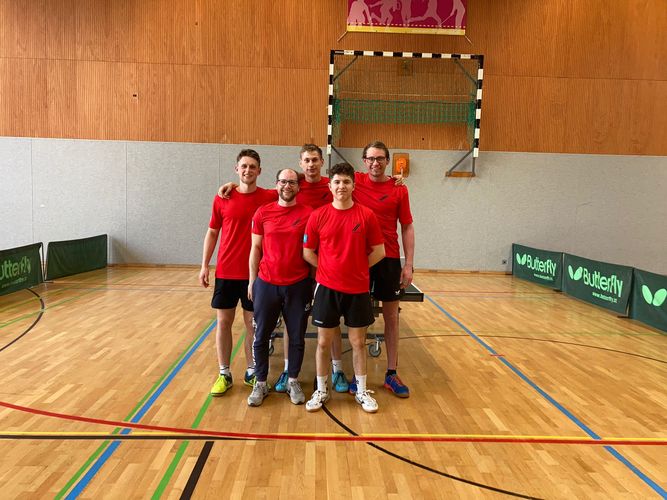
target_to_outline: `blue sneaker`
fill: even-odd
[[[343,371],[332,371],[332,385],[335,391],[339,393],[344,393],[348,392],[349,388],[349,384]]]
[[[349,383],[348,386],[348,392],[351,394],[356,394],[357,392],[357,385],[356,378],[354,375],[352,379]]]
[[[246,370],[244,377],[244,384],[251,387],[254,387],[256,382],[256,378],[255,374],[249,375]]]
[[[274,384],[274,390],[277,392],[282,393],[286,392],[287,388],[288,378],[288,372],[284,370]]]
[[[394,374],[395,375],[387,375],[383,386],[398,397],[403,398],[408,398],[410,393],[409,392],[409,388],[404,384],[402,382],[398,375]]]

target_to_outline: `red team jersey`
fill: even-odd
[[[304,237],[304,247],[318,252],[318,264],[315,281],[333,290],[350,294],[364,293],[369,291],[369,279],[368,256],[372,247],[383,243],[383,236],[376,216],[367,208],[355,203],[350,209],[342,210],[334,208],[332,204],[328,204],[314,211],[309,218]]]
[[[216,278],[243,280],[249,280],[249,257],[251,245],[251,223],[253,215],[257,208],[276,199],[277,194],[275,190],[268,190],[258,187],[253,193],[243,193],[233,190],[229,199],[223,199],[216,195],[213,202],[212,214],[209,227],[213,229],[220,229],[220,242],[218,250],[216,270],[215,274]]]
[[[333,201],[333,198],[328,185],[329,179],[323,176],[320,181],[316,183],[309,183],[304,179],[299,182],[299,192],[297,195],[297,202],[300,204],[306,205],[315,209]]]
[[[263,235],[262,244],[262,256],[259,267],[259,278],[271,284],[281,286],[294,284],[308,277],[310,273],[310,266],[303,258],[302,253],[304,232],[309,217],[313,210],[308,206],[301,204],[285,207],[275,202],[260,207],[252,218],[252,234]]]
[[[408,192],[406,186],[396,186],[393,177],[383,182],[373,182],[366,173],[355,172],[355,189],[353,193],[353,199],[357,202],[370,209],[377,217],[381,227],[384,239],[386,257],[393,258],[400,258],[400,249],[397,230],[397,220],[403,225],[411,224],[413,220],[410,208]]]

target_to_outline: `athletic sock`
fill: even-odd
[[[226,365],[220,365],[219,370],[220,375],[230,375],[230,367]]]
[[[328,377],[326,376],[317,376],[317,390],[321,392],[327,392],[327,381]]]
[[[355,376],[357,384],[357,393],[360,393],[366,390],[366,387],[367,375],[359,375],[355,374]]]
[[[288,371],[288,366],[289,362],[288,359],[284,359],[284,370],[282,371]]]
[[[393,376],[397,374],[397,370],[392,370],[388,369],[386,373],[386,377]]]
[[[343,369],[342,360],[332,360],[333,371],[334,373],[343,371]]]
[[[248,376],[252,376],[255,372],[255,367],[247,367],[246,373]]]

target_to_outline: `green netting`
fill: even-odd
[[[423,101],[379,100],[344,99],[335,99],[333,103],[333,120],[336,125],[346,121],[366,123],[383,123],[402,124],[465,123],[469,126],[473,126],[475,118],[475,101],[467,102]]]
[[[107,234],[82,239],[54,242],[49,242],[47,249],[47,280],[63,277],[105,267],[107,266]]]

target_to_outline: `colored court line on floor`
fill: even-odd
[[[514,444],[565,444],[607,446],[612,445],[637,446],[667,446],[667,438],[612,437],[598,439],[584,438],[576,436],[533,436],[511,435],[437,434],[374,434],[352,435],[345,433],[272,433],[267,434],[243,433],[229,433],[222,431],[212,431],[200,430],[202,433],[192,433],[192,429],[184,429],[180,432],[175,429],[167,432],[133,432],[132,434],[116,435],[105,432],[38,432],[0,431],[0,439],[81,440],[107,439],[116,440],[257,440],[341,441],[366,442],[431,442],[454,443],[491,443]],[[204,404],[201,415],[205,413],[208,404]],[[128,428],[134,428],[133,424],[127,424]],[[176,456],[172,463],[177,462]],[[207,398],[208,403],[213,398]]]
[[[595,441],[603,439],[580,420],[528,377],[504,357],[497,357],[497,359],[537,392]],[[605,445],[604,448],[607,451],[636,475],[640,479],[663,498],[667,498],[667,491],[664,489],[628,460],[610,445]],[[424,293],[424,298],[430,302],[486,350],[492,354],[497,354],[495,350],[488,344],[464,325],[429,296]]]
[[[201,436],[208,438],[227,438],[265,440],[317,441],[398,442],[465,442],[567,444],[604,445],[667,445],[667,437],[652,438],[624,437],[604,438],[600,437],[554,436],[513,436],[464,434],[458,435],[444,434],[367,434],[353,436],[346,433],[243,433],[190,428],[192,429],[125,422],[70,415],[35,409],[0,401],[0,406],[24,412],[67,420],[114,426],[123,426],[127,429],[139,429],[164,432],[163,437],[168,440],[178,436],[182,438]],[[69,433],[72,435],[100,435],[100,433]],[[109,436],[102,433],[100,438]],[[54,436],[59,433],[47,433]],[[62,433],[63,437],[69,434]],[[8,435],[12,433],[1,433]]]
[[[167,370],[126,417],[131,423],[142,417],[169,383],[199,346],[208,336],[216,324],[213,319],[206,328],[193,340],[182,354]],[[83,477],[66,497],[68,499],[77,497],[119,445],[121,441],[114,441],[110,445],[108,441],[101,445],[67,483],[56,496],[56,500],[60,499],[81,476],[87,470]],[[116,422],[115,426],[120,427],[113,432],[115,433],[119,431],[122,435],[131,432],[127,422]],[[89,466],[95,461],[90,470]]]
[[[180,462],[184,453],[189,445],[189,441],[184,441],[180,446],[157,487],[151,498],[155,500],[161,497],[174,474],[178,465]],[[193,429],[197,429],[213,398],[209,393],[198,413],[191,427]],[[236,355],[244,343],[247,333],[245,330],[243,335],[241,335],[230,356],[230,366]]]

